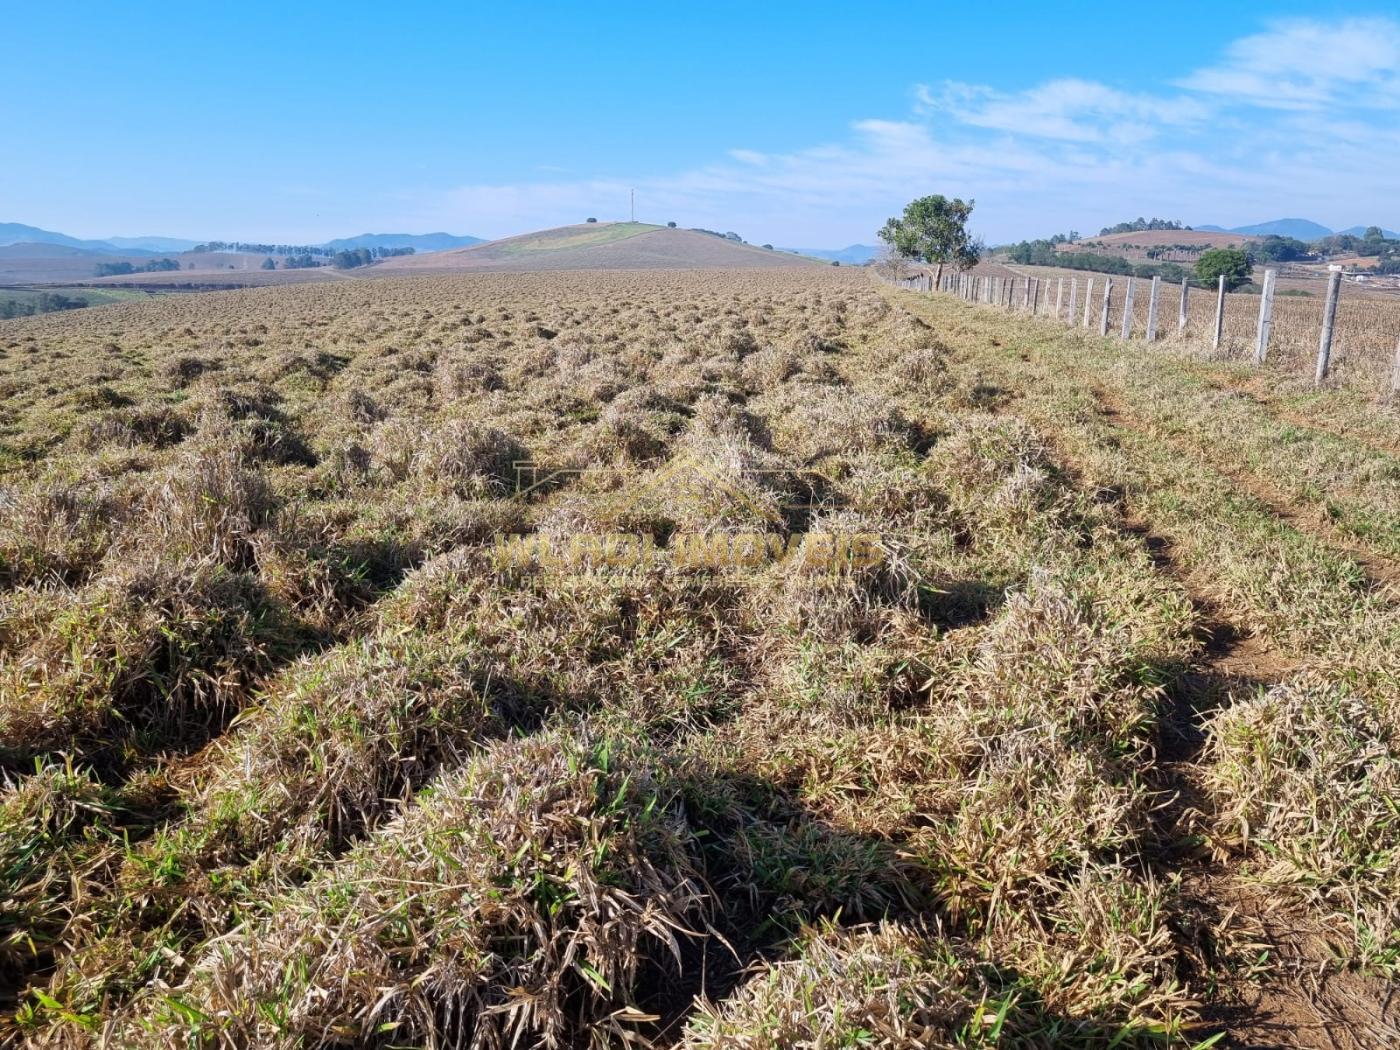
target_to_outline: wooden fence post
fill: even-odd
[[[1038,279],[1033,279],[1033,285],[1031,311],[1033,316],[1038,315],[1040,294],[1041,290],[1041,281]]]
[[[1134,277],[1129,277],[1127,281],[1123,311],[1120,339],[1126,341],[1130,338],[1132,325],[1135,282]]]
[[[1341,277],[1341,272],[1339,267],[1330,272],[1316,367],[1315,378],[1315,385],[1320,386],[1327,376],[1329,370],[1332,344]]]
[[[1218,278],[1217,301],[1212,351],[1218,350],[1221,344],[1223,335],[1224,315],[1226,288],[1226,276],[1222,273]]]
[[[1157,325],[1160,296],[1160,287],[1161,281],[1159,276],[1153,276],[1151,282],[1151,286],[1145,338],[1146,342],[1151,343],[1155,341],[1157,336]]]
[[[1391,391],[1392,395],[1400,396],[1400,338],[1397,343],[1391,383]]]
[[[1183,277],[1181,287],[1179,307],[1178,328],[1178,334],[1185,334],[1188,322],[1188,296],[1189,286],[1187,277]]]
[[[1270,337],[1272,310],[1276,270],[1266,269],[1264,277],[1257,327],[1255,357],[1256,364],[1263,364],[1266,359]]]
[[[1087,279],[1082,320],[1080,326],[1084,328],[1089,328],[1090,324],[1091,310],[1091,306],[1094,284],[1094,280],[1092,277]]]
[[[1112,278],[1106,278],[1104,288],[1099,325],[1099,335],[1102,337],[1107,335],[1109,323],[1110,307],[1110,300],[1112,285]]]
[[[1077,278],[1073,276],[1070,280],[1070,291],[1068,307],[1067,323],[1071,326],[1075,325],[1077,310],[1077,295],[1078,291]]]
[[[1054,317],[1057,321],[1061,315],[1064,287],[1064,279],[1061,277],[1057,279],[1057,286],[1054,311]]]

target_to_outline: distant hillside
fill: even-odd
[[[116,247],[103,241],[77,239],[64,234],[18,223],[0,223],[0,246],[23,243],[28,244],[52,244],[97,251],[113,251]]]
[[[819,265],[784,252],[760,248],[699,231],[663,227],[641,223],[594,223],[554,228],[449,251],[389,259],[374,266],[373,273],[385,275],[415,272],[489,271],[512,272],[589,269],[628,269],[749,268]]]
[[[1061,251],[1080,250],[1080,246],[1089,245],[1123,246],[1128,245],[1146,247],[1170,245],[1207,244],[1214,246],[1242,244],[1257,238],[1253,235],[1238,231],[1213,231],[1202,228],[1194,228],[1190,230],[1167,230],[1139,231],[1083,237],[1079,242],[1067,242],[1058,246]]]
[[[1215,225],[1199,225],[1193,228],[1198,231],[1228,232],[1261,236],[1273,235],[1291,237],[1305,241],[1312,241],[1335,234],[1347,234],[1361,238],[1371,224],[1357,225],[1336,231],[1307,219],[1285,218],[1253,225],[1236,227],[1229,230]],[[1400,239],[1400,233],[1382,228],[1383,236],[1388,239]]]
[[[324,247],[337,251],[361,248],[393,248],[412,247],[418,252],[432,252],[462,248],[484,243],[484,238],[439,232],[418,235],[408,234],[363,234],[353,237],[337,239],[325,243]]]
[[[872,260],[879,254],[880,248],[876,246],[854,244],[842,249],[814,249],[810,248],[780,249],[784,251],[793,251],[807,256],[854,265],[860,265]]]
[[[137,237],[111,237],[104,242],[118,249],[145,251],[160,253],[176,253],[186,251],[197,246],[200,242],[188,239],[159,236],[141,236]]]
[[[154,235],[130,237],[112,237],[104,240],[76,238],[65,234],[19,223],[0,223],[0,247],[18,244],[45,245],[60,245],[98,253],[137,256],[186,252],[200,244],[210,242]],[[412,247],[420,253],[460,248],[483,243],[483,238],[438,232],[425,234],[366,234],[328,241],[323,246],[335,251],[359,248],[387,248]]]
[[[88,260],[87,265],[92,266],[91,258],[108,254],[94,249],[59,243],[27,242],[18,242],[0,246],[0,258],[9,259],[45,259],[74,258]]]
[[[1362,225],[1356,225],[1336,232],[1340,234],[1347,234],[1358,237],[1363,237],[1366,231],[1370,227]],[[1385,239],[1396,240],[1400,240],[1400,233],[1388,229],[1382,228],[1382,235]]]
[[[57,283],[85,282],[94,278],[98,264],[127,262],[138,268],[158,257],[155,253],[127,251],[122,252],[104,251],[64,244],[42,243],[18,243],[0,246],[0,284]]]
[[[1326,227],[1306,219],[1292,218],[1283,218],[1248,226],[1235,227],[1230,232],[1261,236],[1273,235],[1297,238],[1304,241],[1314,240],[1330,235],[1333,231]]]

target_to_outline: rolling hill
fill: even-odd
[[[1236,231],[1208,231],[1200,229],[1186,230],[1165,230],[1139,231],[1084,237],[1080,241],[1064,243],[1057,247],[1062,251],[1080,251],[1092,246],[1120,248],[1131,246],[1142,248],[1190,244],[1194,245],[1207,244],[1213,247],[1240,245],[1260,238],[1258,236]]]
[[[1333,231],[1322,225],[1305,219],[1295,218],[1283,218],[1257,224],[1233,228],[1230,232],[1262,236],[1273,235],[1291,237],[1306,241],[1313,240],[1330,235]]]
[[[1062,254],[1086,252],[1101,255],[1115,256],[1136,261],[1156,260],[1163,261],[1190,262],[1207,248],[1244,246],[1260,239],[1256,236],[1234,232],[1193,229],[1189,230],[1149,230],[1100,235],[1057,245],[1056,250]]]
[[[8,246],[18,244],[33,244],[58,245],[91,251],[108,252],[117,251],[116,246],[108,242],[97,240],[84,240],[59,233],[20,223],[0,223],[0,246]]]
[[[60,243],[10,243],[0,247],[0,284],[58,283],[85,282],[92,279],[97,265],[102,263],[129,262],[139,266],[156,257],[155,253],[118,252],[97,250]]]
[[[0,223],[0,247],[15,245],[56,245],[97,253],[127,256],[145,256],[186,252],[205,242],[165,236],[112,237],[105,239],[83,239],[21,223]],[[436,232],[418,235],[402,233],[379,234],[367,233],[356,236],[331,240],[319,246],[335,250],[382,247],[412,247],[420,253],[464,247],[484,242],[482,238]]]
[[[1236,227],[1228,230],[1216,225],[1201,225],[1194,228],[1196,232],[1238,233],[1260,236],[1273,235],[1291,237],[1306,241],[1314,240],[1334,234],[1347,234],[1359,237],[1363,236],[1368,226],[1359,224],[1335,231],[1307,219],[1285,218],[1248,226]],[[1382,228],[1383,236],[1388,239],[1400,239],[1400,233]]]
[[[549,270],[714,269],[763,268],[818,265],[787,253],[752,246],[702,232],[637,223],[616,222],[558,227],[456,250],[389,259],[373,268],[376,273],[483,271],[520,272]]]
[[[162,253],[175,253],[187,251],[197,246],[200,242],[190,239],[159,236],[138,236],[136,237],[111,237],[105,242],[116,248],[126,251],[132,250]]]
[[[1357,225],[1336,231],[1339,234],[1348,234],[1358,237],[1363,237],[1368,227],[1361,225]],[[1384,238],[1390,240],[1400,240],[1400,233],[1382,227],[1381,231]]]

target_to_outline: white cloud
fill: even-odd
[[[1187,221],[1236,224],[1300,212],[1335,226],[1375,220],[1396,226],[1393,173],[1400,164],[1400,145],[1391,110],[1376,117],[1384,97],[1399,105],[1400,22],[1353,19],[1330,25],[1311,21],[1284,22],[1227,46],[1219,63],[1184,77],[1177,91],[1133,92],[1082,78],[1060,77],[1019,92],[957,82],[916,88],[914,112],[901,119],[872,118],[855,121],[838,140],[783,154],[737,147],[712,163],[672,173],[461,187],[449,192],[433,213],[477,234],[501,235],[550,224],[626,216],[629,190],[636,189],[638,217],[740,231],[752,240],[803,246],[870,241],[876,228],[912,196],[935,192],[978,199],[975,226],[992,241],[1043,234],[1073,226],[1085,230],[1147,212]],[[1345,114],[1319,107],[1349,104]]]
[[[1209,117],[1209,109],[1197,100],[1183,97],[1167,98],[1125,92],[1096,82],[1075,78],[1059,78],[1020,93],[1006,94],[984,86],[946,81],[937,92],[921,84],[916,97],[927,110],[946,112],[959,122],[974,126],[1065,141],[1095,142],[1106,141],[1137,142],[1153,137],[1162,127],[1198,123]]]
[[[1331,105],[1388,108],[1400,103],[1400,23],[1384,18],[1353,18],[1335,24],[1302,18],[1274,23],[1266,32],[1242,38],[1229,46],[1221,63],[1196,71],[1179,81],[1179,86],[1223,98],[1227,102],[1279,109],[1318,109]]]

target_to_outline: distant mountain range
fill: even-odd
[[[151,251],[136,244],[124,248],[111,241],[79,239],[60,233],[18,223],[0,223],[0,246],[22,243],[56,245],[93,252],[144,254]],[[143,242],[150,238],[134,238],[128,240]]]
[[[1197,225],[1193,229],[1210,232],[1226,232],[1259,236],[1275,235],[1294,238],[1305,241],[1311,241],[1335,234],[1349,234],[1355,236],[1363,236],[1368,226],[1358,225],[1335,231],[1313,221],[1299,218],[1284,218],[1252,225],[1229,228],[1213,225]],[[1383,228],[1383,235],[1388,239],[1400,239],[1400,234]]]
[[[18,244],[52,245],[101,254],[136,255],[153,255],[186,251],[202,242],[186,239],[157,236],[113,237],[103,240],[75,238],[64,234],[18,223],[0,223],[0,247]],[[440,233],[416,234],[366,234],[329,241],[319,246],[338,251],[359,248],[386,248],[413,247],[416,251],[427,252],[464,247],[483,242],[481,238]]]
[[[854,265],[861,265],[876,257],[880,250],[877,246],[854,244],[842,249],[814,249],[808,248],[786,249],[778,249],[782,251],[794,251],[807,256]]]
[[[186,239],[155,236],[143,237],[111,237],[104,242],[122,251],[132,250],[156,252],[182,252],[196,247],[200,242]]]

